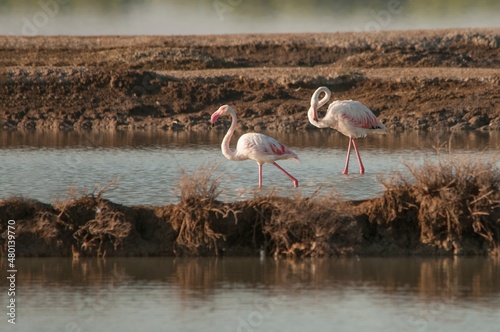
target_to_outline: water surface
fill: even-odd
[[[300,162],[282,160],[278,163],[299,180],[299,188],[294,189],[291,181],[272,165],[266,164],[263,168],[263,190],[257,189],[258,165],[251,160],[238,162],[228,160],[221,154],[220,145],[224,132],[215,131],[207,133],[128,132],[0,132],[0,182],[2,190],[0,197],[22,196],[48,202],[60,200],[98,190],[111,182],[117,183],[103,196],[122,204],[164,205],[177,202],[179,198],[178,183],[184,171],[187,176],[213,168],[213,178],[220,181],[221,199],[227,201],[247,199],[273,191],[285,195],[299,194],[309,196],[317,191],[344,199],[366,199],[380,195],[383,190],[380,180],[393,178],[399,172],[407,172],[406,164],[418,165],[427,160],[435,160],[444,155],[455,159],[474,158],[497,158],[499,149],[499,134],[495,132],[468,132],[456,134],[420,133],[416,132],[384,135],[375,135],[359,140],[359,148],[366,172],[360,176],[355,153],[351,155],[349,175],[342,175],[347,149],[347,138],[333,131],[323,131],[280,133],[269,133],[283,142],[299,155]],[[237,143],[234,137],[232,147]]]
[[[500,260],[485,258],[354,258],[294,261],[250,258],[198,258],[194,259],[164,258],[120,258],[100,260],[92,259],[42,258],[18,259],[17,303],[18,309],[17,324],[8,328],[13,331],[153,331],[159,329],[173,331],[376,331],[497,331],[500,321],[498,310],[500,303]],[[6,292],[0,292],[0,303],[6,303]],[[0,286],[7,286],[2,277]]]

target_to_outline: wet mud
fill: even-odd
[[[363,33],[267,35],[173,36],[25,37],[0,36],[0,127],[4,129],[128,129],[209,130],[209,116],[222,104],[232,104],[238,113],[242,129],[255,130],[302,130],[313,129],[308,123],[306,114],[312,93],[323,84],[335,93],[332,99],[352,99],[362,101],[392,130],[500,130],[500,59],[499,55],[500,29],[460,29],[455,30],[402,31]],[[220,128],[229,124],[222,122]]]

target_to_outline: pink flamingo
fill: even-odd
[[[345,167],[342,174],[348,174],[348,170],[351,147],[351,143],[354,147],[360,168],[360,174],[363,174],[365,170],[356,145],[356,138],[366,137],[368,132],[383,134],[387,132],[386,128],[376,117],[371,110],[360,102],[351,100],[334,101],[329,106],[326,114],[322,119],[318,119],[318,114],[317,110],[327,103],[331,97],[331,93],[329,89],[325,87],[320,87],[313,94],[311,100],[311,106],[308,112],[309,122],[319,128],[332,128],[337,130],[343,134],[349,137],[349,143]],[[319,97],[322,92],[326,95],[319,101]]]
[[[259,188],[262,188],[262,165],[265,163],[271,163],[279,169],[288,177],[293,181],[294,187],[298,187],[298,180],[277,164],[275,160],[294,159],[299,159],[296,154],[274,138],[258,133],[247,133],[241,136],[234,151],[229,147],[229,143],[234,133],[237,123],[237,118],[235,110],[231,107],[227,105],[223,105],[215,112],[211,115],[211,123],[214,125],[220,116],[228,114],[232,117],[232,122],[230,127],[222,141],[221,147],[223,155],[230,160],[237,161],[250,159],[256,161],[259,167]]]

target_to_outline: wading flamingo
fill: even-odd
[[[360,168],[360,174],[363,174],[365,170],[356,145],[356,138],[366,137],[368,132],[372,132],[381,134],[385,134],[387,131],[386,127],[378,120],[371,110],[360,102],[351,100],[334,101],[329,106],[326,115],[320,119],[318,117],[318,109],[327,103],[331,97],[331,93],[329,89],[325,87],[320,87],[313,94],[311,100],[311,105],[308,114],[309,122],[319,128],[332,128],[337,130],[343,134],[349,137],[349,142],[345,167],[342,174],[348,174],[348,170],[351,147],[351,143],[354,147]],[[322,92],[326,95],[319,101],[319,97]]]
[[[262,165],[265,163],[271,163],[284,173],[288,177],[292,180],[294,187],[298,187],[298,180],[277,164],[275,160],[294,159],[299,159],[296,154],[274,138],[258,133],[247,133],[241,136],[237,143],[236,150],[233,151],[229,146],[230,141],[234,133],[237,123],[237,118],[235,110],[231,107],[227,105],[223,105],[215,112],[211,115],[211,123],[215,124],[219,117],[227,114],[232,117],[232,122],[228,131],[222,141],[221,147],[223,155],[230,160],[239,161],[251,159],[257,162],[259,169],[258,180],[260,189],[262,186]]]

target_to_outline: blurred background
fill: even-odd
[[[252,33],[338,32],[343,31],[370,31],[439,28],[496,27],[500,26],[500,0],[343,0],[316,0],[312,1],[296,0],[103,0],[0,0],[0,35],[160,35]]]

